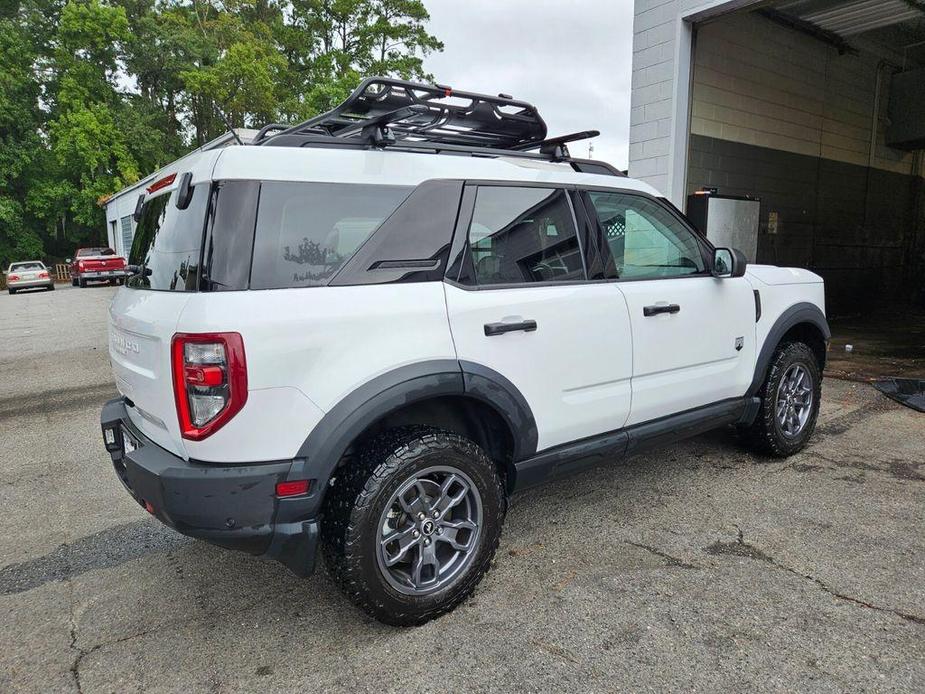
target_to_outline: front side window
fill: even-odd
[[[255,233],[250,285],[252,289],[265,289],[314,286],[325,284],[411,192],[411,187],[382,185],[272,182],[264,182],[261,186]]]
[[[578,239],[571,210],[564,190],[544,188],[501,186],[483,186],[478,189],[468,236],[469,249],[476,283],[480,285],[513,284],[580,280],[585,278]]]
[[[629,279],[653,279],[683,276],[704,273],[705,267],[700,246],[694,234],[667,210],[655,201],[639,195],[591,191],[588,195],[598,219],[606,242],[604,251],[609,250],[611,256],[604,265],[608,270],[608,276]]]
[[[129,278],[127,285],[132,288],[171,291],[194,291],[198,285],[200,252],[208,200],[208,185],[201,184],[192,188],[193,193],[189,206],[181,211],[172,202],[174,193],[161,195],[145,202],[136,230],[130,254],[129,263],[140,266],[140,272]]]

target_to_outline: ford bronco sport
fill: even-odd
[[[545,125],[533,105],[511,99],[376,77],[365,82],[337,109],[295,127],[267,125],[250,145],[201,152],[163,175],[139,201],[128,279],[111,303],[109,352],[120,397],[105,404],[101,417],[103,438],[118,477],[140,506],[180,533],[280,561],[301,577],[313,572],[319,548],[329,570],[353,601],[383,622],[416,625],[451,610],[469,595],[490,566],[511,494],[588,466],[607,464],[659,444],[733,424],[760,451],[783,457],[801,449],[814,430],[828,337],[822,279],[807,270],[750,265],[736,249],[715,248],[654,189],[600,162],[570,158],[566,144],[596,132],[547,139]]]

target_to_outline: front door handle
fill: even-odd
[[[489,323],[484,325],[484,332],[486,336],[494,336],[503,334],[509,332],[519,331],[530,332],[537,330],[537,324],[535,320],[525,320],[521,322],[503,322]]]
[[[656,305],[645,306],[643,310],[644,316],[649,317],[660,314],[666,313],[671,314],[677,314],[680,310],[680,306],[677,304],[660,304]]]

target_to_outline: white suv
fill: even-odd
[[[533,106],[514,100],[383,79],[365,81],[343,106],[297,127],[265,127],[253,144],[200,153],[183,160],[184,171],[166,169],[139,202],[128,284],[118,290],[110,309],[110,356],[120,397],[106,404],[101,417],[104,440],[120,480],[142,507],[181,533],[281,561],[301,577],[312,572],[319,545],[332,574],[356,603],[385,623],[419,624],[460,604],[484,575],[497,547],[509,496],[523,488],[717,427],[736,425],[750,443],[775,456],[802,449],[815,427],[828,336],[822,279],[806,270],[751,265],[735,250],[714,248],[656,190],[605,165],[569,158],[565,143],[592,133],[547,140],[545,126]]]

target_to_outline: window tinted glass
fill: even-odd
[[[478,189],[469,232],[469,248],[477,284],[502,284],[575,280],[583,279],[584,275],[577,235],[564,190],[499,186],[485,186]]]
[[[142,272],[128,279],[128,287],[172,291],[194,291],[198,282],[198,269],[203,230],[208,202],[208,185],[202,184],[194,187],[190,206],[180,211],[172,202],[173,194],[162,195],[145,202],[136,230],[130,256],[130,263],[142,266]]]
[[[414,190],[347,263],[332,281],[332,285],[373,284],[399,282],[441,281],[444,276],[446,263],[457,217],[463,185],[461,181],[445,180],[432,180],[421,183]]]
[[[201,289],[208,291],[242,290],[248,287],[251,263],[252,250],[260,184],[254,181],[222,181],[213,187],[212,211],[204,245],[203,260],[204,270],[202,277]]]
[[[411,192],[411,187],[376,185],[264,182],[261,187],[254,243],[251,288],[257,289],[314,286],[323,284],[341,268],[357,249]]]
[[[589,196],[604,233],[606,243],[605,252],[609,249],[611,257],[605,265],[618,277],[630,279],[674,277],[702,273],[705,268],[700,247],[693,233],[657,202],[643,197],[629,194],[596,192],[591,191]]]

